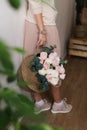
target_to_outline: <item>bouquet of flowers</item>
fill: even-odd
[[[42,47],[42,51],[39,54],[35,55],[31,62],[30,61],[31,66],[31,70],[34,72],[36,72],[36,77],[37,77],[41,87],[42,87],[43,90],[49,89],[47,88],[52,85],[55,86],[59,83],[60,80],[64,80],[66,73],[65,75],[65,70],[63,66],[64,63],[66,63],[66,61],[61,59],[58,55],[54,50],[55,46],[50,46],[49,48],[47,47]]]

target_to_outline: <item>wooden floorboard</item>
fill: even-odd
[[[87,130],[87,58],[71,57],[69,57],[68,60],[68,64],[66,66],[66,74],[67,74],[66,78],[63,82],[61,88],[61,94],[62,98],[67,97],[68,101],[68,102],[72,104],[73,108],[71,112],[67,114],[51,114],[51,112],[45,112],[44,111],[44,115],[46,113],[47,117],[47,123],[55,127],[59,126],[65,129],[66,130]]]
[[[60,89],[61,89],[61,94],[62,98],[66,97],[68,99],[68,103],[71,103],[73,107],[72,111],[70,113],[64,114],[53,114],[49,111],[41,113],[45,116],[46,121],[43,122],[47,122],[45,123],[49,124],[54,127],[58,127],[59,126],[63,128],[65,129],[63,130],[87,130],[87,58],[71,57],[68,58],[68,64],[64,67],[66,67],[66,73],[67,75],[65,80],[64,80]],[[50,99],[52,99],[51,95],[50,97],[49,95]]]

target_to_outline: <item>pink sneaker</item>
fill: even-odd
[[[65,100],[63,100],[63,104],[59,107],[54,104],[53,105],[51,111],[51,112],[55,114],[56,113],[67,113],[71,111],[72,109],[72,105],[68,104],[67,104]]]
[[[51,108],[51,104],[46,101],[48,100],[44,99],[44,104],[41,106],[35,104],[35,114],[38,114],[44,111],[46,111],[50,109]]]

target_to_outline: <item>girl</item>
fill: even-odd
[[[26,25],[25,36],[24,49],[27,50],[27,55],[29,55],[33,54],[37,45],[39,46],[46,45],[44,46],[49,46],[55,44],[57,48],[56,47],[56,51],[61,58],[61,52],[59,36],[58,31],[56,25],[56,21],[57,11],[55,7],[55,0],[44,0],[43,2],[40,0],[28,0],[29,4],[29,11],[28,15],[26,19]],[[54,113],[66,113],[71,111],[72,107],[71,105],[66,103],[65,101],[61,99],[59,88],[60,85],[56,86],[51,87],[53,97],[54,101],[53,105],[52,106],[51,112]],[[36,110],[35,108],[36,113],[40,113],[40,112],[48,110],[51,108],[51,104],[47,102],[47,100],[42,99],[42,98],[41,94],[34,92],[35,106]]]

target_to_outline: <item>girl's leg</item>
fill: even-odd
[[[40,102],[38,101],[42,100],[41,94],[34,92],[33,97],[34,95],[34,99],[36,102]]]
[[[38,114],[43,111],[46,111],[50,109],[51,108],[51,104],[46,101],[44,98],[44,101],[39,93],[34,93],[35,105],[35,113]]]
[[[56,102],[57,103],[61,102],[61,99],[59,87],[53,87],[55,86],[51,87],[53,98],[55,103]]]
[[[59,87],[60,85],[56,86],[57,87],[54,86],[51,88],[53,97],[54,99],[54,101],[51,112],[54,113],[66,113],[70,111],[71,111],[72,107],[69,103],[68,105],[64,100],[61,100],[60,92]],[[57,48],[56,47],[56,51],[61,58],[62,56],[60,42],[60,40],[58,30],[56,26],[46,26],[47,36],[47,45],[45,45],[49,47],[50,45],[54,45],[55,44]]]
[[[51,88],[52,92],[54,101],[51,112],[54,113],[67,113],[71,111],[72,107],[71,105],[66,103],[66,101],[61,99],[59,87],[55,86],[57,87],[54,86]]]

